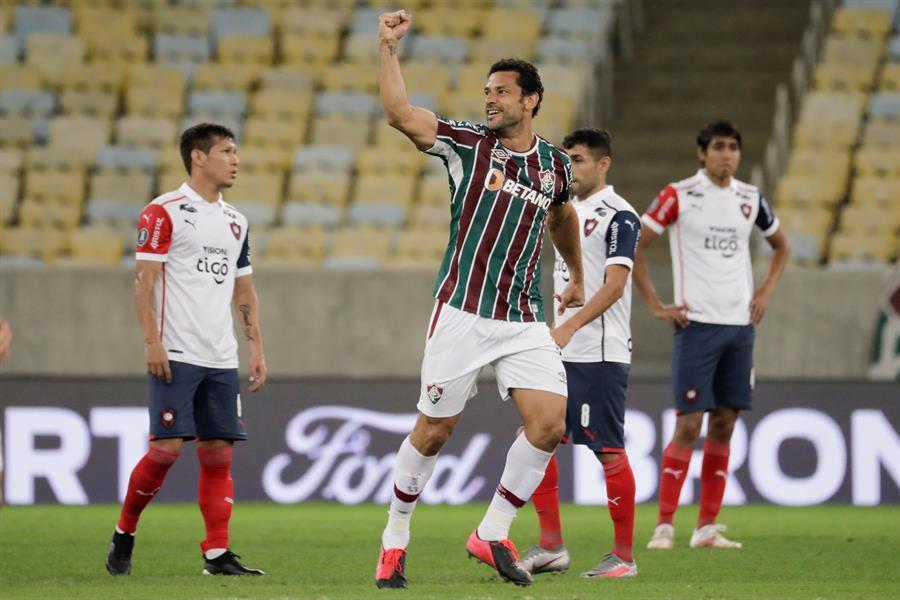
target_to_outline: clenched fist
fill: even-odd
[[[411,26],[412,22],[412,15],[403,9],[398,11],[389,13],[382,13],[379,17],[379,33],[380,41],[386,43],[395,43],[403,38]]]

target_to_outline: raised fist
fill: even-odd
[[[379,37],[382,42],[396,42],[403,38],[409,29],[412,23],[412,15],[403,9],[398,11],[389,13],[382,13],[379,17]]]

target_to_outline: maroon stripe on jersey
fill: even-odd
[[[459,259],[477,207],[484,192],[483,182],[491,163],[490,158],[490,145],[479,142],[476,149],[475,164],[465,197],[463,201],[463,209],[460,219],[457,235],[456,246],[450,268],[436,297],[448,303],[457,284],[459,274]]]
[[[454,141],[467,146],[473,147],[481,141],[485,139],[485,137],[466,128],[455,127],[439,120],[438,125],[437,137],[447,137]]]
[[[490,258],[497,242],[497,237],[505,221],[505,215],[513,198],[511,194],[501,190],[495,195],[494,204],[488,218],[488,223],[483,232],[482,237],[477,248],[469,278],[466,300],[463,309],[468,312],[478,312],[484,287],[487,283],[485,275]],[[505,176],[507,180],[516,181],[520,168],[514,160],[507,160]]]
[[[394,488],[394,495],[399,499],[404,502],[408,503],[415,502],[419,496],[419,494],[411,495],[413,494],[408,494],[402,491],[395,485]]]
[[[536,205],[529,203],[524,208],[517,230],[514,235],[513,242],[510,248],[507,261],[504,265],[498,283],[498,295],[494,312],[494,318],[506,320],[509,308],[508,295],[514,278],[517,265],[525,248],[528,238],[528,234],[533,224],[534,215],[538,209]]]
[[[162,274],[162,283],[161,304],[160,327],[160,341],[162,341],[165,321],[165,311],[166,289],[166,266],[164,262],[161,266]]]
[[[444,303],[439,301],[436,306],[434,314],[430,328],[429,327],[428,339],[430,339],[433,335],[437,325],[443,304]]]
[[[559,156],[552,152],[550,154],[554,172],[556,176],[555,178],[554,185],[553,195],[551,199],[555,202],[556,198],[558,198],[563,191],[565,186],[565,181],[566,177],[564,164]]]
[[[516,508],[521,508],[527,501],[520,498],[507,489],[501,484],[498,484],[496,492],[497,494],[506,500]]]
[[[538,233],[537,242],[535,249],[528,266],[526,278],[520,298],[519,307],[523,315],[523,321],[528,322],[534,322],[536,318],[529,302],[531,284],[535,276],[537,262],[541,252],[543,237],[543,224]]]

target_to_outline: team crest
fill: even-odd
[[[176,411],[170,408],[166,408],[161,411],[161,419],[163,426],[167,428],[171,428],[175,424],[176,416]]]
[[[428,384],[426,390],[426,395],[432,404],[435,405],[441,400],[443,392],[443,388],[433,384]]]
[[[231,231],[234,235],[235,239],[240,240],[241,232],[241,226],[236,222],[231,222],[230,225]]]
[[[584,224],[584,238],[589,237],[596,227],[600,221],[591,218],[586,220]]]
[[[139,246],[144,246],[149,238],[149,230],[146,228],[141,228],[138,233],[137,244]]]
[[[742,203],[740,206],[741,211],[745,218],[749,219],[751,214],[751,208],[750,204],[746,203]]]
[[[539,180],[540,178],[542,192],[547,195],[551,195],[555,187],[556,178],[553,172],[548,170],[542,170],[539,174]]]

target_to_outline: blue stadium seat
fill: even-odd
[[[873,117],[881,117],[895,119],[900,118],[900,93],[876,93],[871,96],[869,107],[869,114]]]
[[[156,153],[152,150],[145,148],[139,148],[124,146],[111,145],[100,149],[96,156],[95,162],[96,166],[102,169],[136,169],[154,171],[156,164]]]
[[[154,38],[153,47],[157,62],[182,62],[186,61],[198,63],[209,61],[211,54],[210,45],[207,38],[194,36],[159,33]]]
[[[55,103],[53,93],[48,91],[24,90],[9,89],[0,91],[0,114],[7,115],[47,116],[53,112]]]
[[[412,105],[424,108],[433,112],[438,112],[438,100],[436,96],[432,94],[418,93],[411,93],[409,96],[409,100]],[[379,104],[379,110],[381,107],[380,102]]]
[[[55,6],[16,6],[15,11],[15,36],[22,45],[29,35],[36,32],[69,34],[72,28],[72,17],[71,12],[68,8]]]
[[[557,9],[549,12],[546,18],[546,29],[551,36],[599,39],[607,34],[612,28],[615,16],[612,7],[594,9],[586,8]]]
[[[314,170],[348,172],[354,164],[354,149],[348,146],[332,145],[307,145],[296,150],[292,162],[292,169],[300,171],[309,171]]]
[[[259,8],[243,7],[244,8],[215,9],[212,14],[212,26],[210,34],[215,43],[223,37],[234,35],[245,35],[266,36],[271,34],[271,25],[268,13],[263,9]]]
[[[378,18],[382,11],[381,9],[367,8],[360,8],[354,14],[350,27],[350,34],[378,34]]]
[[[20,47],[18,39],[15,37],[11,37],[0,36],[0,64],[13,64],[17,62],[20,54]]]
[[[588,61],[603,62],[606,58],[606,44],[592,44],[584,40],[572,39],[557,37],[545,37],[539,43],[537,54],[539,62],[558,62],[571,63]]]
[[[242,116],[246,113],[247,103],[247,96],[244,92],[224,91],[196,91],[191,93],[188,99],[188,109],[193,113],[205,113],[226,115],[238,117]]]
[[[315,113],[320,114],[339,113],[357,116],[371,116],[375,110],[376,104],[376,100],[375,95],[357,92],[320,92],[315,99]]]
[[[892,61],[900,61],[900,33],[891,38],[888,45],[888,59]]]
[[[413,38],[410,52],[417,60],[424,61],[432,60],[443,64],[450,63],[464,63],[468,57],[468,44],[463,38],[447,36],[439,36],[421,35]]]
[[[274,223],[276,215],[276,211],[274,206],[266,204],[249,202],[239,202],[237,205],[242,214],[246,217],[250,225],[256,227],[268,227]]]
[[[282,215],[282,219],[285,224],[305,226],[325,226],[332,227],[338,225],[341,220],[341,208],[337,206],[329,204],[308,203],[302,202],[289,202],[284,204]]]
[[[406,220],[406,211],[404,207],[396,204],[368,203],[355,203],[350,205],[348,213],[348,220],[350,224],[357,225],[399,226]]]

